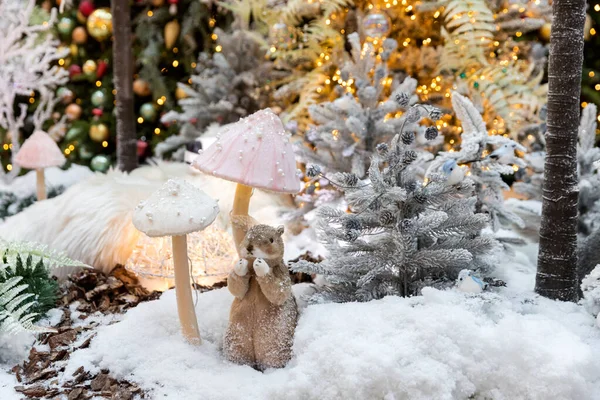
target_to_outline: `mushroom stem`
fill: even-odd
[[[232,216],[248,216],[249,206],[250,201],[252,194],[253,188],[242,184],[237,184],[233,205]],[[232,229],[236,249],[238,249],[240,244],[244,238],[246,233],[242,226],[236,225],[238,224],[233,224]]]
[[[193,304],[187,251],[187,238],[185,234],[180,236],[172,236],[173,258],[175,278],[175,286],[178,312],[183,334],[189,343],[197,345],[201,344],[201,340],[196,316]]]
[[[36,170],[36,181],[37,197],[38,201],[47,199],[45,184],[45,182],[44,169],[40,168]]]

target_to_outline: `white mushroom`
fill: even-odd
[[[203,230],[214,221],[219,211],[218,203],[201,190],[183,180],[171,179],[145,201],[140,202],[133,213],[133,223],[136,228],[150,237],[172,236],[173,260],[175,279],[175,284],[178,312],[184,337],[192,344],[200,344],[201,340],[196,316],[193,304],[188,259],[186,234]]]

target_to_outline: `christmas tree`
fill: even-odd
[[[481,235],[481,230],[489,223],[486,214],[475,212],[477,198],[473,196],[474,182],[469,179],[451,183],[442,175],[434,173],[426,183],[418,178],[410,167],[417,156],[406,136],[398,133],[389,145],[381,143],[372,159],[369,170],[369,182],[359,180],[354,173],[338,173],[331,178],[344,193],[349,211],[327,207],[318,210],[320,237],[329,251],[329,257],[320,263],[301,261],[293,265],[294,271],[324,275],[326,285],[316,287],[312,301],[367,301],[390,295],[410,296],[418,294],[423,286],[447,287],[453,284],[460,270],[465,268],[485,270],[490,266],[488,257],[497,242],[492,238]]]
[[[65,4],[56,24],[56,35],[61,41],[60,49],[69,51],[55,61],[59,66],[68,70],[70,81],[58,88],[57,95],[62,102],[56,111],[66,114],[67,124],[60,128],[60,145],[70,162],[88,164],[95,170],[104,171],[114,162],[116,146],[115,107],[115,93],[112,70],[113,66],[112,41],[112,18],[109,0],[77,0]],[[170,135],[177,133],[179,127],[160,124],[160,115],[176,107],[176,99],[187,95],[176,87],[179,82],[187,82],[191,73],[196,66],[198,53],[211,41],[210,36],[216,21],[206,5],[197,0],[155,0],[147,2],[135,2],[131,9],[132,32],[134,40],[132,44],[135,61],[133,90],[135,95],[134,104],[138,142],[138,156],[143,157],[153,154],[150,149]],[[39,1],[41,8],[48,9],[54,5],[52,0]],[[33,107],[37,107],[37,98],[33,96]]]

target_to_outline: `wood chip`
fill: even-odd
[[[49,338],[48,343],[51,349],[54,349],[60,346],[65,345],[72,343],[75,339],[77,335],[77,330],[69,330],[68,331],[55,335]]]
[[[68,395],[68,400],[76,400],[82,398],[83,392],[84,394],[84,389],[80,387],[79,387],[70,391]]]
[[[97,391],[102,391],[106,384],[108,383],[108,384],[110,388],[110,383],[108,374],[100,374],[90,382],[90,386],[92,390]]]
[[[38,384],[39,385],[29,386],[31,387],[18,386],[14,387],[15,391],[19,392],[28,397],[33,398],[38,398],[42,397],[46,395],[47,391],[43,386]]]

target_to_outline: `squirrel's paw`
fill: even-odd
[[[242,258],[234,265],[234,272],[239,276],[245,276],[248,272],[248,262],[247,260]]]
[[[264,259],[260,258],[256,258],[253,264],[254,270],[257,276],[262,277],[266,275],[270,272],[270,268],[268,264]]]

